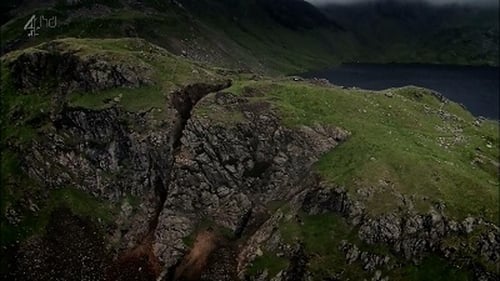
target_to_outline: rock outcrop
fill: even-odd
[[[85,48],[72,50],[67,48],[66,43],[62,40],[47,43],[19,54],[13,53],[15,57],[6,63],[10,71],[14,86],[22,92],[44,89],[65,93],[76,91],[88,92],[120,87],[136,87],[153,83],[151,68],[140,60],[131,61],[128,56],[126,60],[119,57],[111,57],[104,52],[100,53],[86,53]]]
[[[159,224],[156,230],[155,252],[167,266],[172,266],[188,250],[183,246],[182,239],[191,233],[195,225],[203,218],[210,218],[218,225],[229,229],[236,234],[241,232],[253,217],[252,213],[258,213],[267,202],[287,197],[301,188],[300,181],[307,170],[321,155],[347,137],[347,133],[339,129],[320,126],[291,129],[282,126],[277,116],[269,105],[224,93],[216,93],[205,97],[201,102],[200,107],[212,105],[212,110],[231,116],[231,112],[239,112],[243,115],[241,120],[230,124],[222,125],[200,115],[195,115],[190,118],[183,131],[179,150],[176,154],[166,200],[159,218]]]
[[[499,252],[500,248],[500,227],[478,218],[468,217],[461,222],[451,219],[444,213],[446,209],[442,207],[430,210],[427,214],[418,214],[403,210],[376,216],[368,215],[362,203],[353,199],[341,188],[332,188],[322,181],[316,185],[323,187],[318,190],[311,189],[298,197],[302,198],[302,209],[310,214],[316,214],[324,212],[334,212],[344,216],[349,223],[358,228],[358,236],[360,240],[369,245],[385,245],[394,256],[402,259],[395,264],[389,263],[391,257],[377,255],[367,251],[363,252],[354,244],[343,241],[340,248],[345,254],[347,264],[360,261],[364,270],[373,271],[378,268],[391,269],[395,266],[401,266],[406,262],[418,263],[430,253],[436,254],[445,258],[460,267],[469,267],[473,269],[476,280],[495,280],[496,276],[487,269],[485,265],[496,265],[500,260]],[[484,263],[473,262],[479,258]]]

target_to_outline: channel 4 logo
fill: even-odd
[[[35,14],[31,16],[31,17],[25,25],[24,28],[25,31],[28,31],[28,37],[32,38],[38,36],[39,34],[39,30],[43,28],[49,28],[54,29],[57,25],[57,18],[56,16],[48,17],[43,16],[39,16],[39,17]]]

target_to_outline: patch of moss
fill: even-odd
[[[41,89],[39,93],[18,94],[13,85],[10,72],[4,64],[2,64],[1,71],[1,87],[2,89],[0,99],[0,119],[2,140],[1,141],[4,148],[8,141],[13,141],[21,144],[30,141],[36,134],[36,129],[44,126],[50,107],[50,99],[43,95],[47,90]]]
[[[116,207],[114,204],[97,199],[83,191],[72,188],[62,188],[50,192],[48,199],[42,202],[38,202],[37,207],[40,209],[35,212],[27,211],[19,225],[14,227],[6,223],[2,225],[2,241],[2,245],[6,245],[30,235],[43,233],[51,214],[54,209],[61,207],[65,207],[71,210],[73,214],[83,217],[88,217],[99,221],[100,224],[105,225],[112,223],[116,214]]]
[[[206,82],[220,77],[208,68],[204,68],[186,60],[175,56],[160,48],[140,39],[125,38],[121,39],[88,39],[66,38],[56,40],[49,44],[46,43],[22,50],[9,53],[2,58],[4,62],[13,60],[21,54],[29,52],[44,52],[50,44],[56,44],[62,51],[83,57],[93,56],[127,65],[142,65],[153,70],[152,73],[153,85],[134,88],[116,88],[95,92],[76,92],[70,94],[68,98],[70,105],[94,109],[101,109],[116,105],[122,106],[126,110],[134,112],[146,111],[152,108],[163,109],[166,105],[168,93],[192,83]],[[49,99],[40,92],[23,95],[18,95],[7,82],[2,87],[9,90],[5,102],[5,113],[12,113],[16,106],[33,115],[28,117],[32,119],[38,116],[42,112],[48,112],[50,107]],[[25,127],[17,126],[13,127],[4,127],[5,130],[10,129],[14,131],[19,130],[30,129]],[[3,65],[2,74],[6,78],[1,81],[8,81],[9,72]]]
[[[163,108],[166,103],[166,98],[160,87],[156,86],[145,86],[147,87],[131,88],[118,88],[91,93],[78,93],[72,94],[69,98],[69,102],[71,106],[88,108],[97,110],[112,107],[110,106],[121,105],[126,111],[136,112],[146,110],[152,107]]]
[[[195,108],[193,112],[195,115],[210,119],[212,121],[217,124],[226,125],[235,124],[241,122],[245,120],[245,118],[243,114],[240,110],[236,109],[232,110],[218,105],[213,103],[208,104],[198,104]]]
[[[262,255],[255,258],[251,265],[247,270],[247,274],[251,276],[255,276],[261,273],[265,270],[267,270],[268,274],[271,278],[275,276],[281,271],[285,269],[289,266],[289,262],[286,258],[280,257],[273,253],[266,251],[264,251]]]
[[[343,218],[333,213],[328,213],[317,215],[308,215],[301,213],[297,217],[282,221],[279,227],[280,233],[284,241],[290,244],[300,241],[304,243],[306,253],[310,259],[308,266],[313,275],[313,280],[323,280],[325,278],[340,274],[344,276],[358,280],[368,277],[361,267],[360,263],[347,264],[343,253],[339,248],[341,241],[344,240],[355,242],[355,236],[356,230],[349,226]]]
[[[282,209],[286,209],[287,205],[287,202],[283,200],[273,200],[269,202],[268,202],[266,206],[266,209],[269,210],[270,213],[274,213],[280,209],[284,210],[282,211],[285,212],[287,211]]]
[[[472,272],[462,269],[454,267],[449,264],[444,260],[434,255],[423,260],[423,262],[419,265],[412,265],[404,267],[395,271],[391,277],[391,280],[424,281],[444,281],[451,280],[462,281],[473,280]]]

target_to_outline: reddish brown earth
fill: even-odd
[[[196,281],[201,279],[201,275],[207,265],[210,256],[217,247],[218,240],[214,232],[210,230],[204,230],[197,234],[197,236],[192,248],[189,252],[184,258],[176,269],[174,277],[174,280],[192,281]]]
[[[123,253],[113,264],[107,274],[107,280],[114,281],[154,281],[159,275],[161,271],[161,266],[157,258],[154,254],[152,248],[151,239],[146,238],[141,244]]]

